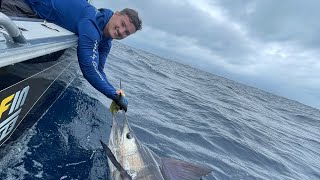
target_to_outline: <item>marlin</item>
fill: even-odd
[[[117,118],[116,114],[113,114],[113,122],[108,145],[100,141],[107,156],[110,173],[110,178],[114,180],[199,180],[203,176],[205,176],[212,172],[211,168],[206,166],[193,164],[188,162],[175,159],[166,158],[160,157],[139,141],[129,125],[124,109],[123,112],[123,127],[121,133],[117,122]]]

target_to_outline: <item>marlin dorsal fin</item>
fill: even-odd
[[[207,175],[214,170],[210,169],[212,168],[197,165],[184,161],[174,159],[162,158],[161,157],[162,167],[162,172],[166,180],[199,180],[202,176],[206,176]]]
[[[108,146],[100,140],[100,142],[102,145],[105,152],[107,156],[110,160],[120,173],[121,178],[124,180],[132,180],[132,178],[127,172],[116,159],[114,155]]]

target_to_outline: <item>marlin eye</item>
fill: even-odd
[[[132,133],[127,133],[126,136],[127,139],[132,139],[134,137],[130,134]]]

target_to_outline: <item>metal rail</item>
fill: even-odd
[[[18,43],[23,44],[27,43],[27,42],[24,36],[23,36],[21,31],[17,26],[9,17],[4,14],[0,12],[0,26],[2,26],[15,43]]]

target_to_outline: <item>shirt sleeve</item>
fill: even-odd
[[[102,40],[99,45],[99,67],[98,65],[99,70],[103,71],[107,58],[111,48],[111,41],[103,40]],[[103,76],[104,74],[105,79],[107,79],[104,72]]]
[[[110,99],[115,100],[116,96],[116,91],[114,87],[109,83],[104,72],[103,71],[103,67],[105,63],[107,55],[110,50],[110,48],[101,53],[101,57],[99,57],[100,53],[99,54],[100,35],[98,31],[90,19],[80,20],[78,29],[79,35],[78,45],[77,52],[79,64],[83,75],[90,84],[96,89],[105,95]]]

